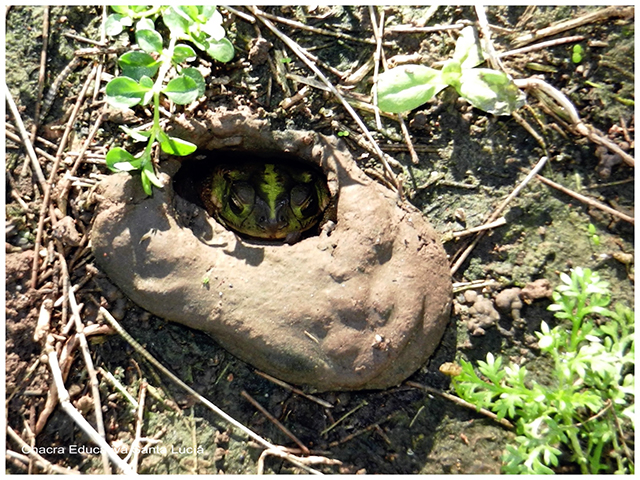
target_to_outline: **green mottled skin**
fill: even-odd
[[[317,225],[331,198],[324,179],[314,170],[288,164],[263,163],[247,161],[216,166],[203,193],[203,200],[210,214],[228,228],[251,237],[273,240],[284,240],[290,243],[297,241],[302,233]]]

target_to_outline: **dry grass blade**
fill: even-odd
[[[310,453],[309,449],[287,428],[276,418],[258,402],[252,397],[244,390],[241,393],[241,395],[266,417],[279,429],[299,446],[301,450],[305,455],[309,455]]]
[[[526,79],[515,79],[514,84],[520,88],[530,90],[535,93],[540,92],[549,96],[559,105],[567,116],[572,124],[571,126],[575,132],[586,137],[596,144],[604,146],[621,157],[623,161],[633,168],[635,165],[635,161],[633,157],[624,151],[617,145],[608,139],[600,135],[591,127],[584,124],[579,115],[575,107],[563,93],[554,87],[542,80],[535,78],[530,78]]]
[[[536,178],[542,182],[586,204],[592,206],[608,213],[629,223],[634,224],[635,222],[634,218],[583,195],[569,189],[540,175],[536,175]]]
[[[41,456],[14,431],[11,427],[7,426],[7,432],[10,438],[18,444],[23,452],[27,452],[28,456],[18,454],[7,449],[7,455],[18,459],[24,463],[28,463],[30,459],[35,462],[43,471],[46,474],[52,473],[61,474],[71,474],[78,475],[82,472],[72,469],[66,468],[53,464]]]

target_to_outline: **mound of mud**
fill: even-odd
[[[136,303],[156,316],[207,332],[228,351],[257,368],[286,381],[320,390],[383,389],[400,383],[423,364],[438,345],[448,321],[451,302],[451,283],[447,258],[436,233],[417,209],[398,200],[397,195],[365,176],[341,143],[314,132],[270,131],[268,121],[254,117],[248,110],[231,111],[217,110],[177,134],[199,145],[199,153],[222,149],[274,155],[283,154],[317,166],[325,173],[334,202],[335,228],[323,228],[320,233],[290,245],[246,240],[221,226],[199,206],[175,194],[172,180],[182,165],[178,160],[163,161],[161,177],[166,186],[146,198],[137,175],[116,174],[101,182],[99,210],[90,236],[97,265]],[[216,155],[200,155],[189,161],[211,161]]]

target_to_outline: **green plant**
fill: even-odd
[[[162,151],[168,154],[182,156],[188,155],[197,149],[194,144],[167,134],[160,124],[160,99],[162,94],[176,105],[187,105],[203,95],[205,90],[205,81],[198,69],[184,65],[198,58],[194,48],[180,40],[188,41],[199,50],[205,52],[218,61],[227,62],[234,57],[234,48],[225,35],[221,16],[214,6],[111,6],[115,13],[107,18],[105,26],[107,34],[111,36],[119,35],[124,29],[135,25],[136,45],[117,60],[122,73],[106,85],[106,101],[116,108],[129,108],[139,105],[153,105],[153,124],[145,130],[120,127],[135,141],[147,142],[146,148],[137,157],[120,147],[111,148],[106,157],[107,166],[113,171],[140,171],[143,188],[147,195],[152,195],[152,185],[163,187],[156,175],[151,155],[154,145],[158,143]],[[170,33],[167,47],[160,32],[156,30],[155,21],[160,17]],[[174,76],[167,82],[170,73]]]
[[[575,44],[572,49],[572,54],[571,58],[573,63],[578,64],[582,62],[583,58],[584,51],[581,45],[579,44]]]
[[[379,108],[383,111],[393,113],[400,113],[412,110],[425,103],[449,85],[455,89],[459,95],[481,110],[498,115],[507,115],[524,105],[524,96],[505,73],[487,68],[473,68],[484,61],[477,33],[473,27],[465,27],[457,41],[453,57],[446,62],[441,71],[422,65],[403,65],[390,69],[379,76],[377,86]]]
[[[562,283],[553,293],[554,302],[549,308],[562,323],[551,329],[544,321],[538,335],[540,349],[553,360],[552,381],[547,385],[531,379],[526,367],[515,364],[503,365],[503,359],[488,353],[486,362],[478,361],[479,376],[469,361],[461,361],[462,373],[452,380],[458,395],[480,407],[488,408],[501,417],[517,418],[515,443],[507,446],[503,456],[503,470],[507,473],[553,473],[552,467],[558,466],[563,449],[568,450],[582,472],[595,474],[601,472],[634,473],[633,454],[626,445],[625,438],[632,431],[634,411],[634,328],[633,311],[619,304],[612,310],[606,308],[609,304],[608,283],[600,280],[598,274],[588,269],[575,268],[570,275],[561,274]]]

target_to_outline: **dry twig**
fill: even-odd
[[[512,429],[514,428],[513,424],[504,418],[498,419],[496,414],[484,408],[479,408],[475,405],[464,400],[454,395],[449,394],[419,383],[407,380],[406,385],[421,389],[433,394],[438,395],[459,405],[478,412],[494,420],[507,428]]]
[[[492,214],[489,218],[486,223],[490,223],[497,219],[504,209],[520,192],[529,182],[542,168],[546,163],[547,157],[543,156],[529,173],[522,181],[500,205]],[[455,273],[485,234],[485,231],[481,231],[473,241],[462,253],[457,259],[451,269],[451,274],[454,275]]]
[[[547,178],[540,175],[536,175],[536,178],[542,182],[586,204],[606,212],[629,223],[634,224],[634,218],[627,215],[599,202],[567,188]]]
[[[616,17],[631,18],[634,16],[634,7],[611,6],[606,8],[590,12],[580,17],[561,22],[543,29],[537,30],[532,33],[526,34],[518,38],[513,42],[516,47],[520,47],[528,44],[533,41],[560,33],[580,26],[598,21]]]
[[[244,390],[241,393],[241,395],[266,417],[279,429],[299,446],[301,450],[305,455],[309,455],[310,453],[309,449],[287,428],[276,418],[258,402],[252,397]]]
[[[392,170],[386,160],[384,154],[374,139],[364,123],[344,97],[319,69],[316,65],[309,60],[301,50],[298,44],[278,30],[268,19],[263,16],[263,12],[257,9],[257,7],[251,7],[254,14],[304,62],[325,84],[330,90],[341,102],[345,108],[356,122],[372,145],[383,164],[386,173],[391,179],[398,194],[402,197],[403,195],[401,186]]]
[[[130,468],[116,453],[106,441],[89,423],[71,403],[69,394],[64,385],[63,375],[59,365],[57,356],[53,345],[55,341],[51,335],[47,341],[46,350],[50,368],[57,391],[58,400],[62,408],[73,420],[79,428],[83,430],[95,444],[97,444],[101,449],[109,458],[123,473],[131,475],[135,473]]]

